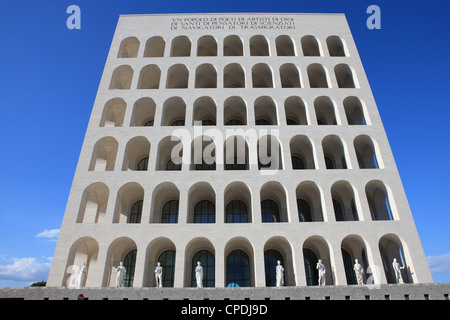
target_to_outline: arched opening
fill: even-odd
[[[225,213],[225,223],[252,223],[251,202],[251,195],[247,185],[241,182],[233,182],[227,186],[224,193]]]
[[[63,287],[75,288],[76,284],[75,282],[77,277],[73,276],[72,275],[77,273],[80,267],[85,263],[87,270],[84,281],[81,285],[83,287],[89,287],[93,286],[95,278],[90,270],[95,270],[98,257],[99,246],[96,240],[90,237],[82,237],[73,243],[69,251],[66,265],[65,270],[67,271],[64,275],[62,284],[60,285]]]
[[[246,105],[244,101],[241,97],[235,96],[226,99],[224,103],[224,121],[225,125],[247,125],[247,109]]]
[[[216,170],[216,148],[215,143],[211,137],[205,136],[199,136],[192,141],[191,152],[191,163],[190,170]]]
[[[316,116],[317,121],[318,125],[336,125],[337,123],[335,113],[335,108],[333,103],[330,98],[325,96],[322,96],[315,99],[314,104]]]
[[[292,166],[293,170],[311,169],[315,169],[314,154],[312,146],[310,139],[306,136],[302,135],[297,135],[292,138],[290,142],[290,147]]]
[[[373,141],[369,136],[365,135],[358,135],[354,140],[354,145],[357,158],[360,169],[376,169],[380,168],[377,158]]]
[[[330,57],[337,56],[347,56],[345,52],[346,52],[344,45],[341,38],[337,36],[329,36],[326,40],[329,53]]]
[[[196,70],[195,81],[195,88],[217,88],[217,73],[215,67],[211,64],[203,64],[199,66],[198,66]]]
[[[163,126],[184,126],[185,124],[186,103],[182,98],[178,97],[171,97],[164,102],[163,107],[162,117],[161,124]]]
[[[115,209],[113,219],[113,223],[140,223],[141,221],[143,200],[144,198],[144,190],[140,184],[133,182],[129,182],[120,188],[118,192],[117,197]]]
[[[93,150],[89,167],[89,171],[113,171],[114,169],[118,147],[118,143],[116,139],[112,137],[104,137],[95,143]]]
[[[155,64],[151,64],[142,68],[140,74],[138,82],[138,89],[158,89],[159,87],[161,72],[160,68],[156,65]]]
[[[153,191],[152,202],[152,210],[150,218],[150,223],[178,223],[178,216],[179,202],[180,192],[178,188],[172,183],[168,182],[160,183]]]
[[[179,138],[174,136],[169,136],[162,139],[158,145],[158,149],[156,165],[156,170],[179,171],[182,169],[183,144]]]
[[[119,48],[118,57],[119,58],[136,58],[138,53],[140,42],[136,37],[130,37],[123,39]]]
[[[382,181],[377,180],[373,180],[368,182],[365,188],[367,200],[368,202],[371,214],[372,220],[392,220],[397,219],[397,214],[393,210],[393,201],[388,193],[388,191]]]
[[[100,123],[100,127],[122,127],[126,108],[126,102],[121,98],[113,98],[108,101],[105,105],[103,110],[102,117]]]
[[[267,39],[264,36],[260,35],[255,35],[250,38],[250,55],[253,56],[269,56],[269,47]]]
[[[170,56],[173,57],[189,57],[191,52],[191,42],[187,36],[178,36],[172,40],[171,51]]]
[[[311,181],[304,181],[298,185],[296,189],[296,197],[297,201],[298,217],[300,222],[317,222],[324,221],[322,209],[321,193],[319,189],[315,183]]]
[[[276,41],[276,45],[277,55],[280,56],[295,56],[295,49],[291,37],[290,37],[286,35],[281,35],[276,38],[275,43]]]
[[[278,123],[277,116],[276,107],[275,103],[271,97],[267,96],[263,96],[256,99],[254,103],[255,125],[277,125]]]
[[[353,234],[344,238],[341,244],[341,251],[343,260],[347,283],[348,285],[359,284],[367,283],[367,279],[372,276],[367,255],[367,249],[364,240],[358,235]],[[363,270],[363,273],[359,275],[354,271],[355,260],[358,260],[358,264],[360,264]]]
[[[326,71],[322,65],[315,63],[317,64],[312,64],[307,67],[308,78],[310,84],[310,88],[329,88]]]
[[[155,271],[154,273],[155,268],[159,262],[163,269],[161,287],[174,287],[175,271],[176,248],[173,242],[167,238],[163,237],[158,237],[150,242],[146,251],[146,263],[144,269],[144,278],[143,284],[147,287],[156,287]]]
[[[109,88],[109,90],[124,89],[130,89],[134,71],[133,70],[129,65],[124,65],[117,67],[113,72]]]
[[[319,259],[325,267],[326,272],[325,275],[325,285],[334,285],[333,277],[334,279],[333,270],[334,270],[331,265],[330,253],[328,243],[323,237],[319,236],[311,236],[304,241],[303,248],[303,254],[305,270],[306,281],[308,286],[312,286],[319,285],[319,273],[317,269],[317,266]]]
[[[223,55],[226,56],[243,56],[243,45],[242,41],[240,37],[236,35],[229,35],[231,36],[227,36],[224,40]]]
[[[182,64],[175,64],[168,69],[167,77],[166,88],[170,89],[171,88],[177,89],[188,88],[188,84],[189,72],[186,66]]]
[[[245,88],[245,75],[242,66],[236,63],[231,63],[233,64],[228,64],[224,69],[224,88]]]
[[[300,88],[301,86],[300,78],[299,76],[299,72],[297,68],[294,64],[290,63],[285,63],[287,64],[283,64],[280,68],[280,75],[282,88]]]
[[[225,287],[250,287],[254,286],[254,277],[253,248],[250,242],[246,239],[242,237],[237,237],[229,240],[225,247],[226,266],[225,275]]]
[[[191,240],[187,245],[185,251],[185,258],[186,256],[184,287],[197,287],[196,272],[197,263],[200,262],[203,272],[202,287],[215,287],[215,250],[213,244],[206,238],[202,237],[198,237]]]
[[[326,169],[347,169],[347,162],[345,156],[344,147],[341,140],[338,136],[334,135],[330,135],[325,137],[322,141],[322,146],[325,159]]]
[[[283,170],[281,146],[277,138],[271,135],[266,135],[258,139],[257,143],[258,159],[258,170]]]
[[[337,64],[334,69],[336,78],[338,85],[339,88],[357,88],[358,86],[356,78],[349,66],[346,64]]]
[[[331,192],[335,217],[336,221],[359,221],[354,191],[353,187],[346,181],[341,180],[334,183],[331,188]]]
[[[207,35],[208,36],[203,36],[198,39],[197,44],[197,56],[217,56],[217,42],[215,38],[213,36]]]
[[[228,138],[225,142],[224,147],[224,156],[225,170],[249,170],[249,154],[247,141],[241,136],[233,136]]]
[[[273,83],[272,72],[270,68],[267,64],[263,63],[255,64],[252,68],[252,78],[253,88],[273,88]]]
[[[189,203],[187,222],[190,223],[215,223],[215,205],[216,197],[215,192],[211,185],[205,182],[198,182],[191,187],[188,194],[188,205]]]
[[[361,102],[357,97],[351,96],[344,99],[343,103],[347,120],[348,124],[351,125],[366,125],[367,123],[364,115],[363,106]]]
[[[284,104],[285,108],[286,120],[287,125],[306,125],[308,124],[305,105],[303,101],[300,97],[295,96],[291,96],[285,100]]]
[[[302,47],[304,56],[321,56],[320,51],[319,45],[317,40],[314,36],[310,35],[302,37],[301,42]]]
[[[379,245],[379,249],[381,256],[386,279],[388,283],[412,283],[414,282],[411,270],[412,266],[408,256],[405,255],[405,250],[408,250],[404,245],[402,240],[398,236],[394,234],[387,234],[380,238]],[[394,267],[394,258],[399,265],[399,269],[400,273],[397,279],[396,274]]]
[[[116,281],[117,277],[117,268],[120,264],[120,262],[123,262],[126,269],[126,274],[124,280],[123,286],[129,287],[133,287],[134,283],[134,272],[136,259],[137,249],[136,243],[131,239],[127,237],[121,237],[114,240],[108,248],[105,269],[102,287],[116,287],[117,285]]]
[[[150,149],[150,144],[146,137],[139,136],[131,139],[127,144],[125,150],[122,171],[147,171]]]
[[[109,188],[103,183],[98,182],[89,185],[84,191],[82,196],[77,218],[76,223],[100,223],[105,221],[106,210],[109,196]]]
[[[165,46],[165,40],[160,36],[156,36],[149,38],[146,43],[146,46],[144,52],[144,57],[162,57],[164,56]]]
[[[278,222],[288,222],[288,212],[285,189],[279,182],[271,181],[264,184],[261,189],[260,193],[261,205],[261,218],[263,223]]]
[[[271,238],[265,243],[264,248],[264,257],[265,273],[266,287],[276,286],[277,283],[276,278],[276,269],[279,260],[284,269],[284,279],[282,279],[282,286],[296,286],[293,264],[292,249],[290,244],[284,237],[276,236]]]
[[[156,104],[152,98],[147,97],[143,97],[135,102],[132,113],[131,118],[130,126],[153,126],[154,124]]]
[[[196,99],[193,105],[193,125],[212,126],[216,126],[216,111],[217,109],[216,104],[212,98],[204,96]]]

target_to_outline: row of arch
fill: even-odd
[[[282,88],[305,88],[306,84],[302,76],[299,68],[293,63],[285,63],[279,67],[280,84]],[[194,88],[218,88],[218,77],[216,67],[209,63],[205,63],[196,67],[195,71],[194,84]],[[182,63],[170,66],[167,71],[165,86],[166,89],[183,89],[188,88],[189,78],[189,69]],[[223,70],[223,88],[246,88],[246,77],[244,67],[237,63],[232,63],[225,66]],[[256,63],[251,69],[252,88],[274,88],[275,84],[272,67],[265,63]],[[331,79],[329,70],[321,64],[317,63],[309,64],[306,70],[310,88],[332,88]],[[160,89],[161,76],[162,72],[159,66],[155,64],[150,64],[145,66],[140,70],[137,85],[137,89]],[[113,71],[109,88],[110,90],[123,89],[131,89],[131,87],[134,71],[130,65],[120,65]],[[349,65],[341,63],[334,66],[334,71],[338,88],[358,88],[359,86],[355,73]]]
[[[303,36],[300,40],[301,50],[289,35],[281,35],[275,38],[275,51],[272,50],[267,37],[260,35],[254,35],[249,40],[249,52],[250,56],[268,56],[272,55],[283,56],[297,56],[301,54],[304,56],[324,56],[325,54],[320,40],[316,37],[312,35]],[[172,57],[187,57],[191,56],[192,46],[192,41],[186,36],[183,35],[172,38],[169,55]],[[218,56],[218,43],[216,38],[210,35],[198,37],[196,54],[198,57],[211,56]],[[163,57],[165,53],[166,42],[164,38],[160,36],[153,36],[146,41],[143,53],[143,57]],[[244,47],[242,38],[236,35],[229,35],[223,39],[223,56],[244,56]],[[130,58],[137,57],[139,52],[140,42],[138,38],[134,37],[127,37],[121,41],[117,57],[120,58]],[[348,51],[344,41],[337,35],[328,36],[325,41],[328,49],[328,53],[330,57],[339,56],[348,56]]]
[[[363,197],[351,183],[344,180],[340,180],[333,183],[328,193],[331,199],[327,199],[326,193],[315,182],[307,180],[298,184],[293,194],[280,183],[275,181],[269,181],[262,185],[256,195],[244,182],[236,181],[228,184],[224,190],[223,208],[218,208],[215,189],[208,182],[197,182],[190,187],[187,193],[181,193],[177,186],[170,182],[163,182],[154,188],[151,195],[146,194],[144,189],[138,182],[130,182],[125,184],[117,191],[117,195],[110,195],[110,190],[106,184],[101,182],[93,183],[86,188],[82,195],[76,221],[78,223],[106,223],[110,221],[117,223],[193,223],[203,224],[214,223],[219,219],[226,223],[253,223],[261,221],[263,223],[296,222],[361,221],[371,218],[365,217],[364,211],[367,205],[372,220],[395,220],[399,219],[391,191],[381,180],[371,180],[365,186],[364,190],[367,202],[363,202]],[[296,200],[296,209],[292,208],[289,199],[292,195]],[[107,206],[112,202],[114,206],[113,210],[107,211]],[[254,202],[255,197],[259,207]],[[327,208],[331,203],[333,208]]]
[[[180,97],[171,97],[164,102],[161,109],[157,108],[155,101],[149,97],[142,97],[134,103],[129,126],[154,126],[157,112],[161,110],[160,126],[184,126],[186,122],[186,113],[187,109],[186,102]],[[283,123],[279,118],[276,103],[270,96],[262,96],[255,99],[254,104],[254,120],[249,121],[246,101],[238,96],[231,96],[223,102],[223,119],[224,125],[248,125],[253,122],[257,125],[278,125]],[[285,121],[286,125],[308,125],[313,123],[310,113],[303,99],[297,96],[290,96],[284,100]],[[198,124],[211,126],[217,124],[217,105],[213,98],[205,95],[196,99],[193,104],[192,117],[192,125]],[[342,123],[335,101],[326,96],[319,96],[313,101],[316,124],[321,125],[336,125]],[[127,104],[123,98],[111,98],[104,106],[99,125],[103,127],[123,127]],[[368,122],[364,106],[360,99],[354,96],[348,96],[342,101],[348,125],[366,125]]]
[[[353,285],[358,283],[352,265],[357,258],[364,269],[364,283],[396,283],[391,264],[394,257],[406,268],[401,271],[404,283],[413,283],[411,263],[405,256],[406,245],[396,234],[385,234],[378,240],[378,248],[372,248],[360,235],[352,234],[343,238],[340,244],[340,252],[333,252],[331,243],[319,235],[310,236],[298,247],[282,236],[276,236],[269,238],[259,250],[246,238],[239,236],[228,240],[223,248],[217,253],[218,246],[213,244],[208,238],[198,237],[189,241],[183,251],[185,255],[181,258],[174,242],[166,237],[159,237],[150,241],[146,248],[141,249],[130,237],[121,237],[115,240],[109,245],[103,267],[99,259],[99,245],[94,238],[84,237],[75,242],[69,250],[67,265],[80,265],[85,261],[88,269],[84,286],[115,287],[116,268],[122,261],[127,271],[124,281],[126,287],[155,287],[154,268],[159,261],[163,268],[162,287],[196,287],[194,270],[198,260],[202,264],[204,272],[203,287],[234,287],[275,286],[275,267],[279,259],[285,270],[284,281],[285,286],[318,285],[317,263],[320,258],[326,269],[326,285],[343,284]],[[63,281],[63,287],[67,284],[70,274],[65,274]],[[345,273],[345,279],[337,280],[338,272]],[[101,280],[95,278],[96,270],[100,270]],[[375,256],[381,258],[381,265],[377,266]],[[182,258],[182,264],[176,261]],[[385,279],[381,275],[383,268]],[[265,279],[256,279],[257,276]],[[262,265],[263,271],[259,271]]]
[[[285,157],[282,144],[276,136],[271,134],[265,134],[259,137],[251,132],[240,132],[221,141],[223,137],[202,135],[188,141],[185,137],[167,136],[159,141],[155,160],[150,159],[150,142],[145,136],[138,136],[131,139],[126,143],[121,171],[148,171],[150,162],[155,165],[154,170],[171,171],[192,170],[220,170],[222,165],[224,170],[280,170],[289,169],[288,160],[293,170],[319,169],[319,162],[317,156],[319,152],[313,141],[305,135],[296,135],[289,140],[290,161]],[[348,148],[346,142],[336,135],[331,134],[324,137],[321,142],[322,151],[326,169],[352,169]],[[99,139],[94,145],[88,171],[115,171],[116,161],[119,146],[118,142],[114,137],[109,136]],[[378,145],[375,140],[367,135],[359,135],[352,140],[359,169],[375,169],[384,168]]]

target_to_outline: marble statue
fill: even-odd
[[[162,275],[163,269],[160,264],[160,262],[158,262],[156,267],[155,268],[154,272],[155,272],[156,287],[162,287]]]
[[[83,262],[83,265],[79,268],[77,277],[76,282],[75,288],[78,289],[79,289],[83,286],[87,272],[86,262]]]
[[[276,287],[280,287],[284,286],[284,268],[281,264],[281,261],[279,260],[277,261],[276,272]]]
[[[197,267],[195,269],[195,273],[197,288],[202,288],[203,274],[203,267],[201,265],[200,261],[197,262]]]
[[[326,274],[326,270],[324,264],[323,264],[321,259],[319,259],[317,265],[316,264],[316,269],[318,269],[318,285],[321,286],[325,286],[326,282],[325,276]]]
[[[126,273],[126,269],[123,265],[123,262],[120,262],[120,264],[117,268],[116,286],[117,287],[123,287],[124,278]]]
[[[402,278],[401,271],[405,267],[401,267],[399,263],[398,263],[396,258],[394,258],[393,261],[392,266],[394,271],[396,282],[396,283],[401,284],[403,284],[404,283]]]
[[[364,283],[363,278],[364,270],[360,263],[359,265],[358,259],[355,259],[355,263],[353,268],[355,272],[357,283],[359,285],[365,284]]]

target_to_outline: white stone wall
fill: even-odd
[[[380,272],[373,274],[373,282],[382,284],[393,281],[384,273],[383,256],[390,258],[396,256],[406,264],[404,281],[429,284],[432,280],[390,147],[364,70],[344,15],[340,14],[182,14],[178,15],[126,15],[120,17],[99,86],[68,201],[47,285],[51,287],[66,286],[69,278],[68,267],[86,261],[88,266],[87,287],[115,287],[115,269],[130,250],[137,250],[134,287],[154,286],[153,269],[160,254],[167,248],[176,252],[174,287],[191,287],[191,260],[196,251],[206,249],[213,253],[215,260],[215,287],[226,287],[226,257],[234,249],[244,250],[250,258],[251,286],[265,287],[264,250],[276,249],[284,256],[287,286],[303,286],[307,284],[304,265],[303,249],[311,249],[327,266],[327,284],[341,285],[347,282],[341,249],[347,250],[353,258],[362,259],[360,250],[365,249],[368,265],[379,268]],[[245,136],[248,146],[249,170],[225,170],[223,165],[224,139],[228,129],[240,129],[261,136],[261,129],[274,130],[280,144],[283,168],[267,174],[266,170],[258,170],[256,141]],[[201,135],[214,135],[216,171],[191,170],[191,142]],[[183,141],[183,163],[181,171],[158,170],[161,150],[175,131],[191,136]],[[290,141],[298,135],[310,143],[314,169],[296,170],[292,169]],[[317,190],[317,198],[311,205],[322,210],[322,221],[299,222],[296,199],[303,191]],[[241,97],[246,105],[246,126],[224,126],[224,102],[231,96]],[[366,194],[384,187],[388,198],[393,220],[374,221]],[[216,104],[216,126],[193,126],[195,101],[202,97],[210,97]],[[178,127],[162,125],[165,101],[177,96],[185,102],[185,125]],[[336,221],[332,198],[341,192],[353,195],[358,221]],[[228,201],[246,193],[250,223],[225,223],[225,209]],[[263,223],[261,219],[261,202],[276,186],[280,195],[276,200],[284,213],[281,223]],[[354,140],[362,136],[373,143],[379,169],[360,169]],[[192,224],[193,199],[211,198],[215,205],[215,224]],[[275,104],[277,125],[255,126],[255,100],[268,96]],[[179,201],[178,224],[156,223],[160,208],[165,195],[173,191]],[[305,108],[307,125],[286,125],[285,100],[293,96],[302,98]],[[187,89],[166,89],[168,69],[175,64],[183,64],[189,72]],[[217,88],[195,88],[196,68],[205,62],[214,66],[217,76]],[[333,104],[336,125],[318,125],[315,103],[319,97],[328,97]],[[231,63],[241,65],[245,75],[245,88],[224,88],[224,68]],[[344,107],[346,97],[357,97],[361,103],[366,125],[350,125]],[[266,64],[272,72],[273,88],[253,88],[252,67],[260,63]],[[141,69],[150,64],[159,66],[159,89],[138,89]],[[301,88],[281,88],[280,67],[286,63],[294,64],[299,71]],[[324,156],[338,146],[336,136],[341,142],[347,169],[327,169]],[[314,64],[322,65],[326,73],[329,88],[312,88],[308,75],[308,67]],[[170,57],[172,40],[181,35],[188,37],[191,43],[190,57]],[[243,56],[223,56],[224,38],[236,34],[243,42]],[[165,41],[164,57],[144,57],[147,39],[160,35]],[[206,35],[214,37],[217,42],[217,56],[197,56],[198,39]],[[348,66],[354,76],[355,88],[339,88],[335,67],[341,64]],[[268,40],[269,56],[250,56],[250,38],[260,34]],[[294,44],[295,56],[277,56],[276,38],[281,35],[289,36]],[[300,40],[305,36],[314,36],[321,56],[304,56]],[[125,65],[131,67],[133,74],[127,81],[127,71],[121,74],[125,89],[110,89],[115,69]],[[346,56],[330,56],[327,43],[328,36],[338,36],[344,44]],[[143,200],[140,224],[125,223],[132,204],[138,200]],[[151,98],[155,102],[149,117],[140,112],[135,104],[140,98]],[[148,158],[148,171],[134,171],[136,164],[146,154]],[[136,126],[139,117],[153,119],[154,126]],[[130,54],[137,49],[136,57],[119,58],[126,43]],[[183,29],[184,22],[196,20],[190,29]],[[140,44],[130,44],[128,37],[135,37]],[[283,29],[266,29],[278,25],[284,20]],[[108,102],[114,106],[108,114]],[[350,192],[342,191],[350,185]]]

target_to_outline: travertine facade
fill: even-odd
[[[126,15],[120,17],[97,94],[68,201],[47,285],[51,287],[73,286],[78,265],[87,264],[86,287],[116,287],[116,267],[123,261],[127,270],[124,286],[151,287],[155,285],[154,268],[159,260],[164,269],[163,287],[195,287],[193,268],[200,260],[204,269],[203,287],[262,287],[274,285],[276,260],[284,265],[285,286],[317,285],[316,260],[321,259],[326,268],[326,285],[355,284],[354,260],[358,259],[365,271],[365,283],[385,284],[395,282],[392,260],[396,258],[403,267],[402,278],[405,283],[428,283],[432,280],[389,144],[366,76],[344,15],[340,14],[181,14],[177,15]]]

